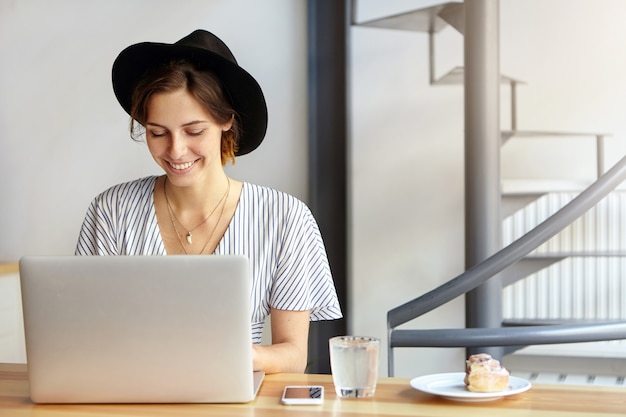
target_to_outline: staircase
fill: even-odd
[[[620,202],[626,199],[626,194],[617,192],[602,207],[591,210],[592,214],[578,221],[533,253],[507,270],[503,275],[505,325],[538,324],[547,320],[602,320],[613,319],[626,320],[626,293],[626,206],[621,207]],[[626,341],[611,341],[580,344],[531,346],[507,357],[507,363],[519,368],[520,372],[535,373],[532,364],[540,363],[546,371],[569,369],[573,373],[581,373],[586,376],[571,376],[570,381],[595,381],[588,377],[594,369],[605,375],[618,375],[617,381],[622,384],[626,373]],[[508,244],[560,207],[590,184],[573,181],[511,180],[501,179],[503,229],[503,244]],[[430,7],[366,21],[358,22],[353,2],[352,24],[356,26],[418,32],[428,34],[429,58],[429,81],[431,86],[464,85],[464,67],[456,67],[440,76],[436,75],[436,34],[450,25],[463,35],[464,5],[460,2],[448,2]],[[510,128],[501,131],[502,146],[512,140],[523,140],[533,138],[588,138],[595,142],[595,162],[598,177],[604,173],[604,140],[609,134],[605,132],[578,132],[533,130],[519,129],[517,121],[517,87],[526,82],[510,76],[500,75],[500,83],[510,89]],[[623,239],[610,230],[617,219],[624,224]],[[541,310],[541,305],[558,305],[558,312]],[[572,271],[577,269],[586,276],[572,279]],[[615,236],[608,246],[605,241],[609,235]],[[611,278],[605,279],[607,269],[611,269]],[[557,379],[565,380],[561,371]],[[538,291],[537,281],[544,286]],[[587,242],[581,246],[575,242]],[[586,359],[581,365],[580,357]]]

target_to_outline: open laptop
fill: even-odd
[[[37,403],[225,403],[248,402],[254,399],[263,378],[262,373],[253,373],[250,313],[251,276],[248,259],[242,256],[228,255],[196,256],[176,255],[170,256],[75,256],[24,257],[20,261],[20,274],[31,399]]]

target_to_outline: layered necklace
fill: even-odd
[[[163,185],[163,189],[170,220],[175,231],[180,245],[184,253],[188,254],[182,239],[176,223],[183,227],[186,231],[186,240],[190,246],[193,242],[193,237],[192,232],[204,224],[210,219],[217,209],[217,208],[221,206],[220,214],[215,225],[211,231],[207,240],[199,254],[202,254],[213,237],[215,231],[220,222],[226,205],[225,202],[226,201],[230,191],[230,180],[227,176],[227,187],[224,194],[215,206],[204,220],[188,231],[176,216],[171,206],[166,189],[167,179],[166,177]]]

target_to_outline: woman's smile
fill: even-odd
[[[199,159],[196,160],[183,163],[177,163],[169,161],[166,161],[173,170],[180,171],[186,171],[192,167]]]

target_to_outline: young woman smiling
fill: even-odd
[[[225,174],[224,165],[257,148],[265,137],[267,125],[267,108],[262,90],[254,78],[239,66],[227,46],[211,32],[197,30],[174,44],[148,42],[132,45],[120,53],[113,66],[113,88],[119,102],[131,117],[131,135],[135,140],[144,137],[151,155],[164,172],[163,176],[152,176],[113,186],[96,197],[88,209],[79,237],[76,255],[99,255],[242,254],[249,258],[253,277],[252,296],[251,338],[254,348],[254,369],[267,372],[304,372],[307,360],[309,321],[337,319],[341,314],[323,242],[316,222],[307,206],[292,196],[270,188],[232,179]],[[267,316],[271,316],[272,345],[260,346],[262,329]]]

